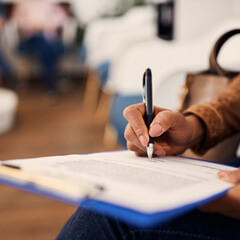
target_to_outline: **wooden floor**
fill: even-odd
[[[56,155],[60,155],[78,153],[86,153],[100,151],[119,149],[119,146],[113,144],[107,145],[103,144],[103,138],[106,121],[105,116],[98,115],[97,121],[94,116],[95,112],[90,105],[84,108],[83,104],[84,86],[83,79],[73,83],[73,88],[67,92],[61,93],[55,103],[50,101],[45,95],[40,83],[30,84],[25,91],[21,92],[19,96],[19,104],[16,116],[16,121],[14,127],[7,133],[0,137],[0,160]],[[76,209],[76,208],[65,204],[0,185],[0,240],[46,240],[55,238],[63,225]]]

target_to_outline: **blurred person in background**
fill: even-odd
[[[22,0],[17,3],[13,11],[12,19],[16,24],[18,28],[20,36],[20,41],[18,49],[22,54],[35,58],[40,62],[42,70],[42,76],[48,96],[55,96],[57,91],[56,82],[57,75],[56,72],[56,66],[58,61],[60,57],[64,52],[64,48],[63,44],[60,39],[59,35],[59,31],[63,25],[65,20],[67,19],[67,15],[63,8],[60,5],[56,4],[49,0]]]
[[[7,57],[7,55],[5,51],[5,47],[6,41],[4,34],[4,30],[5,24],[7,20],[7,12],[2,2],[0,0],[0,77],[3,83],[4,87],[11,88],[9,89],[17,90],[18,84],[17,75],[11,63]]]
[[[144,0],[100,0],[102,1],[96,0],[91,0],[85,1],[73,0],[72,3],[73,7],[73,11],[83,26],[87,25],[91,22],[104,16],[115,16],[123,13],[137,2],[144,2]]]

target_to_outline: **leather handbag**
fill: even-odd
[[[225,33],[218,39],[214,45],[210,54],[209,63],[209,68],[205,71],[197,73],[191,73],[187,75],[186,84],[185,83],[182,99],[183,99],[181,111],[183,111],[192,105],[197,104],[202,104],[210,101],[220,93],[228,84],[231,80],[240,73],[235,71],[230,71],[221,67],[218,63],[217,60],[220,50],[225,42],[230,38],[237,34],[240,34],[240,29],[235,29]],[[225,163],[228,162],[236,156],[237,149],[240,141],[240,134],[239,134],[225,140],[209,150],[202,156],[197,155],[189,149],[184,152],[183,155],[184,156]]]

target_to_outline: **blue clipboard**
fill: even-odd
[[[97,200],[94,199],[94,197],[84,196],[77,198],[69,197],[63,193],[55,192],[50,189],[40,187],[33,183],[29,182],[21,182],[11,179],[4,177],[0,175],[0,183],[4,185],[28,192],[34,194],[45,197],[65,203],[71,205],[84,208],[103,214],[107,216],[136,226],[143,227],[151,227],[159,225],[193,210],[200,206],[204,204],[220,197],[224,195],[228,190],[219,193],[209,197],[200,201],[189,204],[173,209],[165,211],[161,211],[153,213],[147,213],[124,207],[110,203]]]

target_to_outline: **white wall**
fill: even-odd
[[[174,31],[175,35],[175,39],[182,41],[200,37],[204,34],[209,31],[210,32],[216,27],[226,20],[226,19],[240,17],[240,0],[175,0],[175,29]]]

